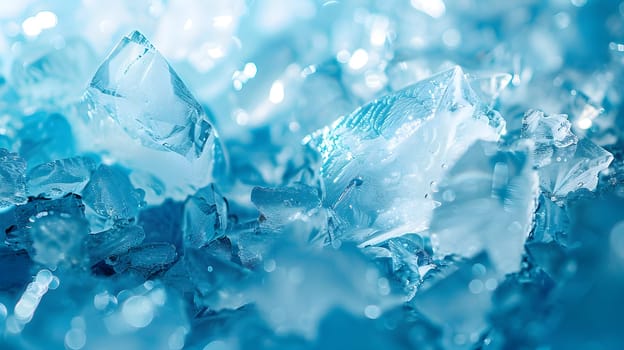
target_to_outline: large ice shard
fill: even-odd
[[[504,121],[499,114],[488,109],[479,99],[468,83],[461,68],[456,68],[440,73],[397,92],[374,101],[358,109],[311,138],[321,154],[323,161],[321,170],[327,191],[325,205],[335,210],[339,219],[346,224],[345,238],[372,244],[408,232],[420,232],[428,227],[431,213],[435,205],[432,194],[437,191],[437,185],[446,171],[475,140],[497,140],[504,129]]]
[[[496,143],[476,142],[449,171],[439,185],[439,192],[433,196],[441,205],[435,209],[430,229],[434,252],[439,255],[456,254],[467,257],[475,256],[483,250],[487,251],[497,271],[503,273],[515,271],[520,267],[523,251],[524,243],[531,230],[538,193],[538,179],[532,163],[527,145],[518,145],[515,151],[499,151]]]
[[[582,188],[594,191],[598,182],[598,174],[607,168],[613,159],[613,155],[601,147],[586,139],[579,140],[570,130],[571,126],[565,115],[545,115],[542,111],[530,110],[523,119],[522,136],[526,138],[532,138],[535,142],[535,166],[539,169],[540,185],[543,191],[555,199],[561,199],[570,193]]]
[[[26,168],[26,162],[16,154],[10,152],[4,148],[0,148],[0,209],[15,204],[21,204],[26,202],[26,178],[25,174]]]
[[[134,178],[157,178],[162,182],[165,189],[148,190],[148,201],[160,201],[163,195],[181,199],[218,177],[225,169],[225,159],[221,145],[206,113],[165,59],[143,35],[135,31],[124,37],[98,69],[84,96],[88,109],[88,119],[81,142],[83,147],[108,153],[110,157],[136,171]]]

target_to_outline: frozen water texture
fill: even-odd
[[[141,189],[135,189],[132,185],[126,173],[120,167],[112,166],[100,165],[92,175],[90,180],[84,189],[82,193],[85,203],[94,211],[96,216],[107,222],[134,220],[138,214],[140,205],[142,205],[144,193]]]
[[[26,202],[26,178],[25,174],[26,168],[26,162],[16,154],[12,153],[5,149],[0,148],[0,208],[6,207],[15,204],[21,204]]]
[[[209,244],[214,240],[224,235],[227,224],[227,204],[225,200],[215,188],[213,185],[201,189],[192,196],[187,199],[184,209],[184,215],[183,238],[185,247],[198,248]]]
[[[44,196],[48,198],[56,198],[64,195],[68,193],[80,193],[90,179],[91,173],[96,169],[96,164],[92,159],[83,157],[74,157],[76,158],[62,159],[40,165],[35,167],[28,172],[28,191],[33,196]]]
[[[116,46],[95,74],[84,97],[88,106],[89,116],[86,128],[93,130],[80,130],[83,147],[108,153],[109,157],[135,170],[159,179],[165,187],[163,195],[180,198],[207,184],[225,170],[224,154],[217,136],[202,106],[195,99],[168,63],[144,36],[138,32],[132,32]],[[148,188],[148,200],[156,200],[159,191]]]
[[[478,98],[468,83],[461,68],[456,67],[416,83],[409,87],[369,103],[320,132],[314,141],[323,158],[321,170],[327,193],[324,203],[333,209],[345,226],[345,239],[354,240],[370,244],[408,232],[418,232],[428,228],[432,211],[435,206],[432,196],[446,171],[475,140],[497,140],[504,129],[504,120],[495,112],[488,110]]]
[[[487,252],[496,271],[503,274],[518,270],[524,250],[523,245],[531,230],[538,192],[538,182],[537,175],[533,168],[528,146],[520,144],[512,151],[498,150],[496,143],[478,142],[470,147],[448,172],[440,183],[439,190],[434,197],[441,205],[435,209],[430,229],[433,248],[435,253],[442,256],[456,254],[467,257],[472,257],[483,251]]]
[[[607,168],[613,159],[612,155],[601,147],[586,139],[579,140],[570,130],[570,124],[565,115],[546,115],[540,111],[528,111],[523,120],[522,137],[531,138],[535,141],[534,161],[539,173],[542,190],[555,198],[563,198],[570,193],[582,188],[590,190],[596,189],[599,173]]]

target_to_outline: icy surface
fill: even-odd
[[[135,0],[0,1],[0,349],[147,349],[252,350],[391,349],[624,349],[621,325],[624,266],[624,6],[616,0],[478,0],[299,1]]]

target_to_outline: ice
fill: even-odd
[[[107,258],[124,254],[129,250],[139,245],[145,238],[145,233],[142,226],[132,225],[126,226],[117,226],[105,231],[88,235],[86,244],[90,262],[93,265]]]
[[[16,204],[22,204],[26,202],[26,178],[25,174],[26,168],[26,162],[15,153],[11,153],[6,149],[0,147],[0,208],[7,207]]]
[[[305,185],[295,185],[288,187],[271,188],[255,187],[251,193],[251,200],[260,212],[260,229],[269,232],[274,232],[278,233],[284,231],[290,224],[298,221],[322,228],[324,217],[321,207],[321,200],[319,194],[318,189]]]
[[[434,199],[441,204],[435,209],[430,229],[433,249],[436,255],[456,254],[467,257],[475,256],[483,250],[487,252],[496,270],[502,274],[516,271],[520,267],[523,251],[523,245],[531,230],[538,193],[538,179],[531,160],[528,145],[519,144],[512,150],[499,150],[496,143],[478,142],[471,146],[449,171],[440,183]]]
[[[19,147],[19,154],[27,160],[29,169],[40,164],[75,156],[76,152],[72,127],[66,117],[63,114],[40,111],[23,117],[23,127],[18,131]]]
[[[183,239],[185,247],[194,248],[200,248],[208,244],[224,235],[227,225],[227,203],[214,186],[213,184],[197,191],[194,195],[188,198],[185,204],[184,209]]]
[[[565,115],[546,115],[540,111],[530,111],[524,116],[522,134],[526,138],[532,137],[535,141],[535,166],[539,169],[540,185],[545,192],[555,198],[563,198],[570,193],[582,188],[592,191],[596,189],[599,173],[607,168],[613,159],[612,155],[601,147],[586,139],[578,139],[570,130],[571,126]]]
[[[36,166],[29,171],[27,177],[28,191],[31,196],[43,196],[49,198],[57,198],[69,193],[79,193],[83,190],[90,178],[91,174],[96,168],[96,163],[92,159],[84,157],[73,157],[75,158],[62,159]]]
[[[54,47],[50,47],[43,51],[41,46],[31,44],[22,48],[22,54],[13,62],[12,71],[12,77],[15,88],[22,98],[31,105],[40,106],[57,105],[65,105],[79,100],[88,82],[89,75],[93,73],[95,54],[89,45],[83,39],[75,38]]]
[[[492,306],[491,298],[493,290],[497,287],[496,270],[491,264],[487,254],[482,253],[468,260],[458,262],[448,268],[443,278],[435,279],[430,279],[422,292],[417,293],[410,303],[430,321],[442,328],[443,334],[443,348],[448,349],[470,349],[487,329],[487,318]]]
[[[89,117],[80,132],[82,148],[107,152],[109,157],[132,169],[157,178],[163,182],[165,189],[164,195],[179,199],[206,185],[225,171],[225,157],[218,137],[206,113],[165,59],[141,33],[135,31],[124,37],[98,69],[84,96]],[[148,202],[160,202],[163,198],[148,188]]]
[[[112,222],[134,220],[138,214],[140,206],[142,205],[144,193],[142,189],[135,189],[132,185],[127,175],[122,168],[115,166],[100,165],[93,173],[90,180],[84,189],[82,193],[85,202],[95,213],[97,217],[107,222]]]
[[[435,187],[446,171],[475,140],[497,140],[504,128],[504,120],[496,113],[488,110],[479,100],[469,85],[461,68],[456,67],[419,82],[409,87],[365,105],[349,115],[336,121],[332,126],[324,130],[313,140],[322,155],[322,173],[327,193],[324,203],[335,210],[338,216],[347,226],[345,238],[370,244],[408,232],[418,232],[427,228],[435,204],[432,198]]]
[[[176,250],[174,246],[168,243],[148,243],[134,247],[125,253],[108,257],[106,263],[112,266],[115,272],[122,273],[127,271],[138,273],[146,278],[151,276],[166,269],[173,264],[177,256]]]
[[[77,195],[68,195],[55,200],[41,199],[34,199],[23,205],[18,206],[14,211],[12,221],[5,228],[7,244],[16,250],[25,249],[34,261],[51,269],[59,267],[82,266],[85,252],[83,248],[84,242],[89,231],[89,225],[84,215],[84,206]]]
[[[620,320],[624,287],[624,81],[624,6],[618,1],[461,0],[316,1],[114,0],[106,1],[0,1],[0,149],[0,242],[0,349],[199,349],[203,350],[350,349],[624,349]]]

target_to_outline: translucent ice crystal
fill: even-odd
[[[113,222],[123,220],[134,219],[138,214],[139,208],[142,204],[143,200],[144,192],[133,187],[127,175],[121,168],[113,166],[100,165],[97,170],[93,173],[89,182],[82,192],[85,204],[92,208],[96,215],[105,220]]]
[[[0,208],[6,207],[15,204],[23,204],[26,200],[26,178],[25,174],[26,168],[26,162],[16,154],[12,153],[5,149],[0,148]]]
[[[499,151],[495,143],[477,142],[470,147],[448,172],[439,185],[439,190],[433,198],[441,204],[434,211],[431,227],[431,238],[434,252],[441,255],[454,254],[470,257],[477,255],[483,250],[487,251],[496,270],[501,273],[516,271],[520,266],[523,253],[523,244],[530,232],[538,193],[538,181],[527,146],[520,145],[516,151]]]
[[[461,68],[455,67],[397,92],[374,101],[358,109],[351,114],[340,119],[317,135],[315,142],[323,158],[321,171],[327,191],[325,202],[347,226],[346,238],[373,243],[409,232],[417,232],[427,228],[435,203],[432,197],[447,168],[455,162],[475,140],[497,140],[504,127],[504,122],[498,114],[490,111],[483,105],[469,85]]]
[[[152,176],[162,181],[167,195],[180,198],[207,184],[225,170],[224,157],[219,140],[202,106],[195,99],[165,59],[143,35],[135,31],[122,39],[99,68],[84,96],[89,112],[85,133],[86,137],[82,139],[83,147],[108,152],[110,157],[139,172],[138,177]],[[159,191],[148,188],[148,201],[157,201]]]
[[[522,132],[523,137],[532,138],[535,142],[535,165],[539,171],[541,189],[555,198],[563,198],[568,194],[582,188],[594,191],[598,182],[598,174],[607,168],[613,159],[612,155],[601,147],[586,139],[579,140],[570,130],[571,126],[565,115],[546,115],[540,111],[530,111],[524,116]]]
[[[215,188],[215,187],[212,185],[201,189],[192,196],[188,198],[185,204],[184,212],[183,240],[186,247],[199,248],[208,244],[224,235],[227,224],[227,204],[225,200]]]
[[[31,195],[36,196],[41,195],[50,198],[56,198],[69,193],[80,193],[90,179],[91,173],[96,169],[96,164],[92,159],[83,157],[76,157],[74,158],[62,159],[40,165],[35,167],[28,172],[28,190]]]

